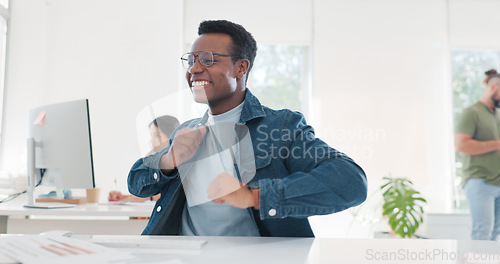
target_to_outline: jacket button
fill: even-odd
[[[276,210],[274,209],[270,209],[268,213],[270,215],[268,216],[272,216],[271,217],[276,215]]]
[[[158,212],[162,211],[161,210],[161,206],[158,206],[156,210]]]
[[[156,181],[158,178],[158,177],[157,173],[155,173],[154,172],[153,177]]]

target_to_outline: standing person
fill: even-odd
[[[475,240],[498,240],[500,233],[500,118],[497,109],[500,105],[500,75],[493,69],[485,73],[487,77],[484,81],[486,88],[480,100],[463,111],[457,121],[455,131],[455,147],[458,152],[464,153],[463,160],[464,190],[468,201],[472,219],[472,231],[471,238]]]
[[[166,115],[155,118],[149,125],[149,132],[151,139],[151,145],[154,152],[156,152],[167,146],[170,138],[173,132],[179,125],[179,121],[174,117],[169,115]],[[132,195],[124,195],[120,192],[115,190],[110,192],[108,198],[109,201],[130,202],[141,202],[149,200],[155,200],[153,201],[159,200],[160,194],[146,198],[143,198]]]
[[[224,20],[202,22],[198,29],[198,37],[192,45],[191,51],[180,58],[186,70],[186,79],[196,102],[207,104],[209,109],[204,116],[184,123],[177,129],[169,146],[154,155],[138,160],[131,169],[128,180],[129,191],[134,195],[145,197],[161,193],[143,234],[255,236],[291,236],[314,237],[307,216],[335,213],[359,204],[366,199],[367,188],[366,177],[362,169],[351,159],[315,137],[313,128],[307,124],[302,114],[288,110],[274,110],[262,105],[246,86],[249,73],[252,68],[257,49],[253,36],[240,25]]]

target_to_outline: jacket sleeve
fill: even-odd
[[[315,137],[313,128],[306,124],[304,117],[300,113],[288,112],[284,119],[282,133],[293,133],[289,140],[283,140],[281,147],[287,148],[288,155],[281,157],[289,173],[286,177],[277,178],[259,179],[260,192],[259,199],[260,219],[292,217],[300,218],[315,215],[335,213],[360,204],[366,199],[367,191],[367,182],[365,172],[351,158],[329,146],[321,140]]]
[[[167,153],[169,148],[167,147],[159,152],[140,159],[133,165],[129,173],[127,182],[129,192],[134,195],[140,197],[150,197],[160,193],[163,189],[167,187],[171,180],[179,176],[176,168],[170,175],[163,174],[159,167],[160,160],[163,155]]]

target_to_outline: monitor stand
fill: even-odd
[[[23,205],[24,207],[31,208],[49,209],[64,208],[70,208],[76,206],[72,204],[58,203],[35,203],[34,192],[36,178],[35,155],[35,142],[34,138],[28,138],[27,143],[27,150],[28,154],[27,161],[28,165],[27,172],[28,179],[27,190],[27,203]]]

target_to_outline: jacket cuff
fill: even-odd
[[[168,148],[164,148],[159,152],[153,155],[149,156],[143,158],[143,164],[149,168],[149,177],[144,178],[143,183],[144,184],[153,184],[158,182],[162,179],[173,179],[177,177],[178,177],[179,173],[176,167],[169,175],[165,175],[160,168],[160,164],[162,156],[168,152]]]
[[[259,206],[260,218],[262,219],[284,218],[281,201],[283,201],[284,194],[284,190],[283,183],[281,179],[263,179],[259,181],[260,188],[259,201]]]

